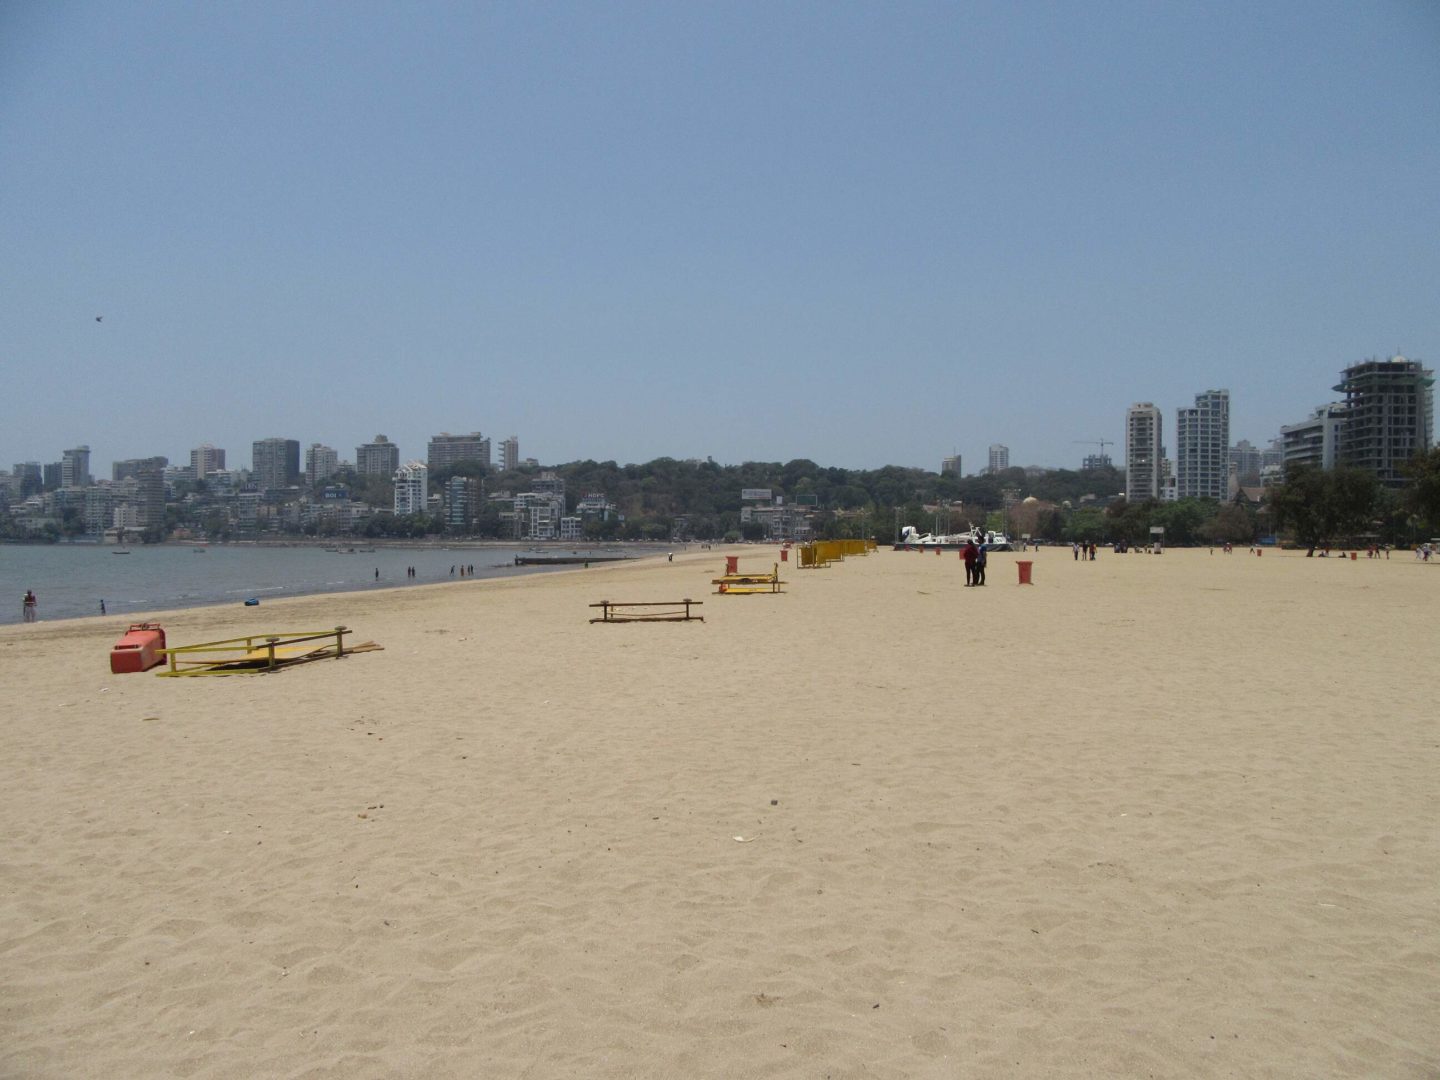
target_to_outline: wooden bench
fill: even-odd
[[[704,603],[687,598],[679,601],[663,602],[618,602],[606,600],[590,604],[591,608],[602,608],[602,615],[588,620],[592,623],[602,622],[613,623],[639,621],[704,621],[704,617],[691,612],[692,606],[699,606]],[[652,608],[661,610],[642,610]]]
[[[717,586],[717,594],[741,594],[778,593],[782,592],[781,586],[785,583],[778,576],[778,564],[774,564],[771,573],[741,573],[727,574],[710,581]]]

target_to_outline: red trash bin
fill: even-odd
[[[784,562],[788,560],[788,548],[782,548],[780,551],[780,561]]]
[[[1019,576],[1018,584],[1033,584],[1031,577],[1032,572],[1033,562],[1029,561],[1017,561],[1018,576]]]
[[[164,662],[160,653],[166,646],[165,632],[159,623],[131,624],[128,631],[112,648],[110,661],[112,673],[132,673],[145,671]]]
[[[738,573],[738,556],[725,556],[726,562],[726,575],[734,575]]]

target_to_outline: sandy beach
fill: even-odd
[[[768,569],[778,550],[746,546],[538,576],[160,614],[173,646],[255,632],[347,626],[385,650],[259,676],[182,679],[109,673],[109,650],[128,618],[0,626],[5,751],[0,770],[0,1077],[1440,1077],[1440,733],[1435,725],[1440,569],[1398,552],[1388,562],[1180,551],[1074,562],[1068,548],[992,557],[987,588],[966,590],[958,556],[882,551],[819,570],[787,569],[785,595],[713,596],[727,550],[747,569]],[[703,599],[704,622],[592,626],[592,601]],[[1034,559],[1034,587],[1016,586],[1017,558]]]

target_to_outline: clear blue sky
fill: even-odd
[[[207,440],[247,466],[253,439],[280,436],[335,446],[343,458],[381,431],[416,458],[438,431],[520,436],[522,454],[546,461],[712,457],[723,463],[805,457],[846,468],[937,464],[957,448],[973,472],[992,441],[1010,445],[1012,462],[1077,466],[1087,439],[1122,440],[1124,409],[1138,399],[1160,404],[1173,449],[1173,410],[1212,386],[1232,391],[1232,436],[1261,443],[1326,401],[1343,365],[1399,349],[1434,366],[1440,359],[1440,5],[1431,0],[994,3],[82,3],[0,0],[0,358],[5,386],[0,469],[89,442],[98,476],[117,458],[163,454],[178,462]]]

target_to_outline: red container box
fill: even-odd
[[[143,672],[164,662],[159,652],[166,647],[165,633],[160,624],[154,623],[131,624],[128,631],[112,648],[110,660],[112,673],[124,673]]]

